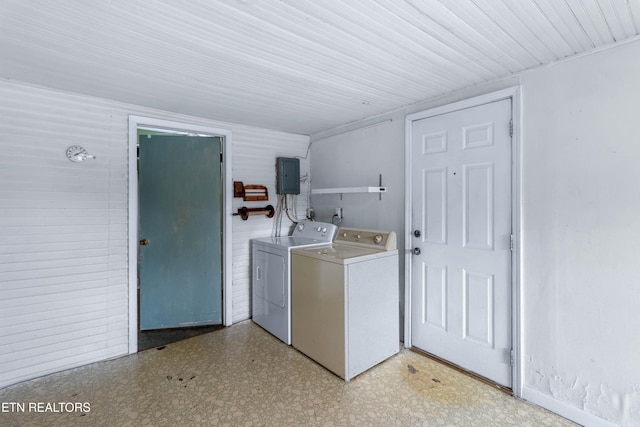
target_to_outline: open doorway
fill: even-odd
[[[228,220],[230,207],[230,131],[131,116],[129,130],[130,154],[129,238],[130,242],[129,272],[130,288],[130,353],[168,343],[230,324],[230,224]]]

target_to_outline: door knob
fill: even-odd
[[[416,255],[420,255],[421,253],[421,249],[419,247],[415,247],[413,250],[413,254]]]
[[[416,238],[417,238],[421,237],[421,233],[420,230],[415,230],[414,233],[413,233]]]
[[[149,244],[149,240],[147,239],[143,239],[139,241],[139,244],[143,246],[145,246]]]

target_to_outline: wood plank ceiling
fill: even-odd
[[[534,67],[637,36],[640,25],[640,0],[223,0],[1,0],[0,5],[0,78],[18,81],[192,115],[303,134],[311,134]]]

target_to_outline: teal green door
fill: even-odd
[[[139,140],[139,249],[140,329],[144,330],[222,324],[222,243],[221,222],[222,214],[221,139],[217,137],[203,137],[156,135],[140,135]]]

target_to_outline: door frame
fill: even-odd
[[[222,321],[224,326],[230,326],[232,322],[232,199],[233,192],[232,179],[232,130],[161,119],[129,115],[128,140],[128,249],[129,317],[128,321],[129,337],[129,354],[136,353],[138,349],[138,249],[138,218],[139,212],[138,199],[137,158],[138,128],[151,128],[163,130],[170,132],[185,132],[222,137],[223,168],[222,185],[222,234],[222,293]]]
[[[513,355],[512,378],[512,391],[515,396],[521,397],[523,372],[522,350],[521,285],[521,162],[521,109],[520,86],[514,86],[505,89],[407,115],[405,119],[405,291],[404,344],[405,348],[412,348],[411,329],[411,286],[412,254],[412,164],[412,128],[413,122],[427,118],[506,99],[511,99],[512,105],[513,134],[512,139],[511,166],[511,207],[513,242],[513,248],[511,256],[512,320],[512,339]]]

